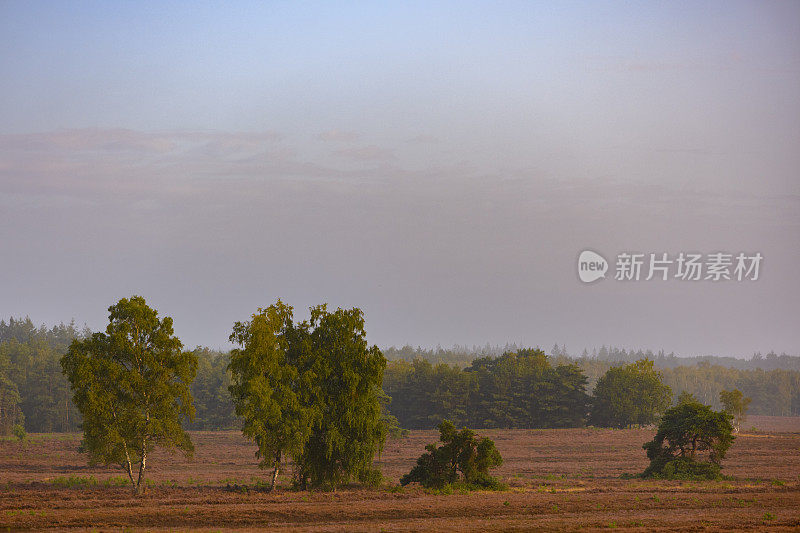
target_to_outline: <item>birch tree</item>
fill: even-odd
[[[182,351],[182,342],[174,335],[172,318],[159,319],[156,311],[147,306],[144,297],[134,296],[129,299],[123,299],[109,308],[109,322],[105,333],[96,333],[84,339],[73,341],[60,363],[71,385],[75,403],[83,417],[82,429],[84,434],[81,449],[88,454],[90,463],[120,464],[130,479],[134,492],[144,493],[148,457],[156,446],[178,449],[188,455],[192,454],[193,448],[189,435],[181,428],[181,421],[195,415],[189,388],[198,368],[195,353]]]
[[[229,390],[233,399],[237,415],[243,418],[243,435],[254,440],[258,448],[255,456],[261,459],[260,467],[273,469],[269,491],[274,488],[282,464],[288,458],[295,458],[300,455],[311,434],[313,424],[320,422],[321,410],[311,400],[318,386],[317,377],[312,370],[313,359],[307,331],[303,328],[295,328],[292,322],[292,308],[279,301],[275,304],[252,315],[250,321],[235,323],[230,341],[242,346],[231,351],[230,369],[232,380]]]
[[[363,314],[358,308],[328,312],[325,305],[312,307],[310,320],[293,324],[292,308],[279,302],[252,315],[250,322],[236,322],[230,340],[242,347],[232,350],[230,367],[233,382],[229,388],[236,407],[236,413],[244,419],[243,433],[257,444],[261,468],[272,468],[271,489],[286,458],[293,459],[295,484],[300,488],[336,486],[354,480],[375,484],[381,475],[373,466],[373,458],[383,445],[386,427],[381,422],[380,394],[385,360],[378,347],[367,345]]]

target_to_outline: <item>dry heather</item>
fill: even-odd
[[[80,435],[32,435],[28,442],[0,441],[0,528],[19,528],[252,529],[329,531],[432,530],[484,531],[491,530],[586,530],[620,528],[639,530],[712,530],[753,529],[798,530],[800,524],[800,419],[751,416],[742,432],[729,453],[723,472],[735,479],[717,482],[676,482],[620,479],[620,474],[641,472],[647,464],[641,445],[652,437],[653,430],[596,430],[592,429],[481,431],[494,439],[506,462],[494,472],[510,486],[508,492],[431,494],[418,487],[397,488],[397,479],[411,468],[426,443],[436,441],[436,431],[414,431],[408,439],[389,441],[379,461],[389,482],[382,489],[347,487],[334,492],[291,492],[286,477],[273,494],[254,490],[268,475],[256,468],[255,447],[235,432],[197,432],[192,435],[197,450],[193,462],[164,452],[154,455],[148,493],[143,497],[132,496],[117,468],[90,467],[76,450]]]

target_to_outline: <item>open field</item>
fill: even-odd
[[[418,487],[391,488],[412,466],[426,444],[437,439],[435,431],[414,431],[409,438],[388,441],[380,462],[389,485],[379,489],[348,487],[331,493],[288,491],[288,477],[282,476],[280,489],[269,494],[252,489],[257,481],[268,476],[256,467],[255,447],[236,432],[193,432],[196,451],[194,460],[158,451],[152,459],[148,492],[142,498],[131,496],[119,469],[87,466],[85,458],[76,451],[80,435],[32,435],[26,443],[0,440],[0,528],[64,528],[218,529],[225,528],[332,531],[425,530],[544,530],[629,528],[637,530],[800,529],[800,418],[751,417],[729,453],[723,472],[735,479],[717,482],[674,482],[619,479],[622,473],[643,471],[647,463],[641,444],[652,437],[653,430],[604,430],[592,429],[488,431],[506,461],[495,473],[511,486],[507,492],[439,495],[429,494]]]

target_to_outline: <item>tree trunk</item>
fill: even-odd
[[[126,461],[124,466],[125,466],[130,480],[135,492],[136,488],[136,484],[133,477],[132,466],[131,461],[126,443],[123,440],[123,446],[124,448]]]
[[[142,448],[141,459],[135,491],[136,494],[144,494],[146,486],[143,484],[146,465],[147,451],[146,444],[143,444]]]
[[[279,450],[276,454],[274,471],[273,472],[270,486],[269,490],[270,492],[274,490],[279,471],[281,458],[281,453]]]

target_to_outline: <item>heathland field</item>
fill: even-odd
[[[333,492],[296,492],[289,489],[289,478],[281,475],[279,488],[270,494],[259,489],[269,474],[256,468],[255,447],[237,432],[193,432],[194,459],[158,451],[151,459],[148,492],[142,497],[133,496],[120,469],[88,465],[78,450],[79,434],[33,434],[24,442],[8,439],[0,441],[0,528],[197,529],[250,529],[327,531],[432,530],[557,530],[625,528],[640,530],[712,530],[755,529],[796,530],[800,528],[800,418],[751,416],[729,452],[722,472],[732,478],[716,482],[658,481],[621,478],[624,473],[639,473],[649,464],[640,445],[653,437],[653,430],[568,429],[558,430],[489,430],[477,432],[493,438],[505,461],[494,473],[509,485],[508,491],[436,494],[416,486],[398,487],[398,477],[409,471],[427,443],[438,440],[436,431],[412,431],[408,438],[388,440],[379,462],[387,481],[381,488],[346,487]]]

